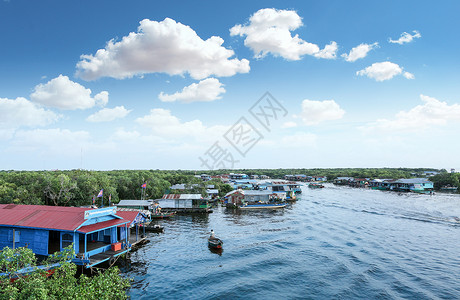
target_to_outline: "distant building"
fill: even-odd
[[[249,179],[249,176],[246,174],[240,174],[230,173],[229,175],[229,179],[232,180],[236,180]]]
[[[202,194],[165,194],[161,199],[155,200],[163,210],[164,209],[171,211],[184,212],[208,212],[210,211],[207,199],[203,199]]]
[[[451,173],[456,173],[455,169],[453,167],[451,170]]]

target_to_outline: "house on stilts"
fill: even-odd
[[[124,219],[117,214],[116,207],[111,207],[96,209],[88,208],[30,205],[0,204],[0,250],[7,246],[11,248],[22,247],[28,247],[38,256],[48,256],[72,244],[77,256],[72,260],[76,264],[89,268],[106,261],[113,261],[118,256],[130,251],[131,247],[127,234],[132,221]]]

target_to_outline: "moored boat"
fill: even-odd
[[[169,218],[174,216],[175,214],[175,212],[171,212],[169,213],[152,213],[151,216],[152,219],[156,219]]]
[[[158,224],[150,224],[145,226],[145,231],[154,232],[162,232],[164,231],[164,227]]]
[[[311,183],[307,186],[310,188],[324,188],[324,185],[317,183]]]
[[[456,192],[458,189],[458,187],[452,186],[444,186],[440,188],[441,191],[454,192]]]
[[[244,209],[242,210],[251,209],[278,209],[286,207],[286,203],[247,203],[247,202],[243,204],[238,206],[239,209]]]

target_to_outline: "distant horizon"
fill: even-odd
[[[449,174],[451,171],[451,169],[455,169],[455,172],[458,173],[457,168],[438,168],[426,167],[428,168],[420,167],[329,167],[323,168],[319,167],[317,168],[251,168],[225,169],[210,170],[204,169],[155,169],[151,168],[141,169],[109,169],[105,170],[85,169],[75,168],[77,169],[60,169],[24,170],[26,169],[18,170],[13,169],[5,170],[0,170],[0,172],[13,171],[24,172],[31,171],[29,172],[50,171],[74,171],[78,170],[85,171],[105,172],[112,171],[174,171],[195,172],[199,172],[206,175],[206,172],[235,171],[235,172],[244,170],[248,171],[257,170],[315,170],[342,169],[410,169],[418,169],[427,171],[434,170],[440,171],[441,170],[446,170]]]

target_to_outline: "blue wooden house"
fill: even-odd
[[[127,239],[127,233],[129,220],[124,219],[116,214],[116,208],[112,207],[97,209],[74,207],[64,207],[29,205],[0,204],[0,250],[7,246],[11,248],[20,247],[29,247],[36,255],[47,256],[72,244],[76,254],[74,262],[79,265],[90,267],[112,259],[130,250],[130,245]],[[117,231],[118,225],[125,226]]]

